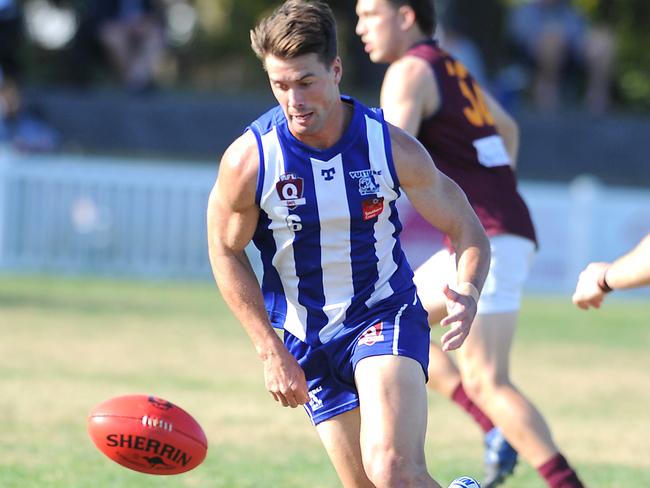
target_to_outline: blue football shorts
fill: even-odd
[[[392,297],[375,305],[363,319],[353,325],[344,328],[327,343],[317,346],[311,346],[301,341],[287,331],[284,332],[284,342],[289,351],[294,355],[305,372],[310,400],[304,407],[314,425],[359,406],[359,400],[354,378],[354,371],[357,363],[363,358],[381,355],[394,355],[412,358],[421,364],[426,380],[429,355],[430,328],[427,321],[427,315],[413,287],[407,293],[400,294],[400,297]]]

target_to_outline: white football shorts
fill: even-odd
[[[530,240],[513,234],[505,234],[490,237],[491,255],[491,262],[488,274],[478,304],[478,314],[485,314],[511,312],[519,310],[521,303],[522,290],[529,273],[535,253],[535,244]],[[448,248],[443,248],[431,257],[416,270],[414,279],[420,297],[430,294],[439,294],[447,282],[452,289],[456,284],[456,255],[449,252]]]

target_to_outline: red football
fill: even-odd
[[[130,469],[148,474],[167,475],[182,473],[193,469],[203,461],[207,452],[207,439],[201,427],[193,417],[181,408],[161,398],[145,395],[127,395],[110,399],[96,406],[91,412],[88,419],[88,432],[95,445],[110,459]]]

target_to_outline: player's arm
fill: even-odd
[[[611,264],[607,270],[606,279],[609,286],[613,289],[624,289],[642,286],[646,285],[650,285],[650,234],[647,234],[633,250],[618,259]]]
[[[650,233],[632,250],[612,263],[600,262],[590,263],[580,274],[572,300],[578,307],[586,310],[591,307],[599,308],[607,292],[616,289],[624,289],[650,285]]]
[[[436,112],[440,103],[438,86],[431,68],[425,60],[411,56],[406,56],[391,64],[387,70],[382,85],[380,99],[380,104],[384,112],[384,116],[387,121],[415,136],[419,131],[422,120]]]
[[[276,400],[287,406],[295,407],[308,401],[307,387],[304,374],[297,362],[288,351],[270,324],[258,282],[245,252],[246,247],[252,239],[259,217],[259,209],[255,202],[255,194],[259,160],[257,145],[253,133],[247,132],[233,143],[225,152],[220,165],[218,177],[210,194],[207,211],[208,251],[214,276],[224,299],[249,336],[263,364],[266,386]]]
[[[517,123],[493,97],[484,90],[482,93],[488,109],[493,117],[495,122],[496,129],[503,140],[510,159],[510,164],[513,170],[517,168],[517,163],[519,147],[519,127]]]
[[[467,335],[475,315],[479,295],[488,272],[490,260],[490,248],[487,236],[468,200],[458,185],[442,173],[438,171],[425,148],[416,140],[405,132],[390,125],[393,156],[400,184],[414,207],[428,222],[449,236],[457,256],[457,290],[445,289],[449,314],[441,321],[441,325],[452,325],[451,329],[441,338],[443,350],[455,349],[461,346]]]

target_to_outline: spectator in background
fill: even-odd
[[[482,87],[489,88],[493,79],[499,75],[501,60],[503,53],[503,27],[506,10],[501,0],[482,0],[478,3],[474,0],[433,0],[438,16],[439,25],[435,35],[439,40],[441,47],[451,54],[465,66]]]
[[[59,143],[59,134],[42,120],[36,113],[33,108],[28,108],[24,102],[21,87],[21,78],[22,72],[20,58],[20,48],[23,41],[23,15],[19,3],[15,0],[0,0],[0,143],[4,143],[22,151],[47,151],[55,149]]]
[[[145,92],[154,88],[155,71],[162,58],[165,46],[164,39],[163,8],[154,0],[90,0],[86,8],[86,21],[91,30],[91,34],[100,45],[120,80],[128,90],[137,93]]]
[[[585,105],[592,113],[602,113],[607,110],[610,101],[609,94],[612,63],[614,52],[614,36],[610,29],[603,26],[593,28],[587,25],[586,20],[568,0],[530,0],[512,10],[509,22],[509,32],[516,51],[535,68],[533,91],[534,101],[538,108],[548,111],[556,109],[560,102],[560,86],[567,67],[576,65],[581,66],[586,70],[587,82]]]
[[[7,140],[9,136],[8,121],[19,111],[21,100],[18,84],[19,63],[17,57],[18,47],[22,38],[22,17],[20,9],[14,0],[0,0],[0,142]]]
[[[626,289],[650,285],[650,234],[647,234],[633,250],[611,263],[603,262],[592,262],[580,274],[572,300],[580,308],[586,310],[591,307],[599,308],[606,294],[616,289]]]

